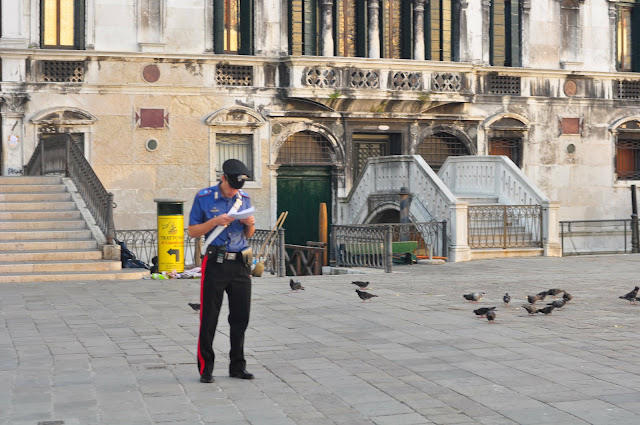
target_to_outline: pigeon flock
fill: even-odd
[[[528,295],[526,298],[529,304],[521,305],[531,316],[539,313],[546,315],[551,314],[553,310],[563,308],[573,297],[569,293],[562,289],[557,288],[553,288],[546,291],[543,291],[533,295]],[[496,306],[492,307],[484,307],[473,310],[477,317],[486,317],[489,323],[494,323],[496,316]],[[464,299],[477,304],[486,294],[483,292],[471,292],[473,293],[463,294]],[[562,299],[557,299],[547,304],[542,308],[538,308],[533,305],[537,302],[545,300],[547,296],[557,297],[559,294],[563,294]],[[638,299],[636,297],[640,288],[636,287],[632,292],[619,298],[628,299],[634,303]],[[503,297],[504,306],[508,307],[511,301],[511,297],[508,292]]]

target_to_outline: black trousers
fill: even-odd
[[[224,293],[227,293],[229,305],[229,313],[228,320],[230,327],[230,372],[243,371],[246,367],[246,362],[244,356],[244,336],[249,321],[251,297],[251,278],[248,268],[244,262],[226,260],[222,263],[217,263],[214,256],[205,255],[202,265],[201,290],[200,327],[198,343],[197,361],[200,374],[211,374],[214,367],[215,354],[212,346]]]

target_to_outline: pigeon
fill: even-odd
[[[299,281],[295,281],[292,279],[290,279],[290,286],[292,291],[305,290],[305,288],[303,287]]]
[[[544,301],[547,295],[547,291],[543,291],[537,294],[537,295],[541,301]]]
[[[361,302],[365,302],[367,300],[372,301],[370,300],[374,297],[378,297],[377,295],[369,293],[370,292],[361,291],[357,289],[355,291],[357,292],[359,297],[364,301]]]
[[[200,309],[201,304],[193,303],[188,303],[191,308],[195,311],[199,311]]]
[[[636,286],[633,291],[630,292],[623,296],[621,296],[618,298],[629,300],[631,304],[636,304],[636,298],[640,289],[640,287]]]
[[[476,302],[476,303],[486,294],[483,292],[479,292],[481,293],[475,292],[473,293],[467,294],[463,294],[463,297],[471,302]]]
[[[538,313],[543,313],[546,315],[551,314],[552,310],[556,307],[552,306],[548,306],[542,309],[537,309]]]
[[[362,289],[366,288],[369,284],[369,282],[367,281],[352,281],[351,283],[355,285],[356,285]]]
[[[505,306],[508,306],[510,302],[511,298],[511,296],[507,293],[504,294],[503,299]]]
[[[563,308],[567,301],[563,299],[561,300],[556,300],[551,303],[547,304],[547,305],[552,306],[555,308]]]
[[[522,307],[526,309],[530,316],[531,315],[538,313],[538,312],[537,308],[531,305],[522,305]]]
[[[566,292],[563,295],[563,300],[566,300],[564,301],[568,302],[572,300],[572,295]]]
[[[493,321],[495,320],[496,314],[493,310],[491,310],[486,313],[486,317],[489,323],[494,323]]]
[[[489,313],[488,312],[492,311],[497,307],[483,307],[472,311],[476,314],[476,315],[482,317]]]
[[[533,304],[541,299],[539,295],[528,295],[527,297],[527,301],[531,304]]]
[[[549,289],[546,293],[547,295],[552,296],[556,296],[561,293],[565,291],[564,290],[555,288],[556,289]]]

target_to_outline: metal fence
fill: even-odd
[[[609,219],[603,220],[560,221],[560,227],[562,251],[563,256],[595,254],[605,254],[628,253],[632,252],[632,219]]]
[[[141,230],[116,230],[116,240],[125,243],[128,249],[136,255],[136,258],[151,266],[151,259],[158,255],[157,229],[145,229]],[[284,241],[284,231],[282,230],[273,239],[273,243],[266,244],[262,258],[265,266],[264,273],[283,275],[285,268],[284,264],[285,258],[279,253],[280,240]],[[189,269],[193,267],[200,266],[201,262],[200,253],[200,246],[204,241],[204,237],[194,238],[189,237],[187,229],[184,229],[184,250],[185,268]],[[260,249],[263,245],[270,231],[257,228],[254,234],[248,241],[254,253],[254,258],[256,258]]]
[[[415,255],[447,257],[448,246],[446,228],[446,221],[438,222],[357,225],[350,226],[342,225],[331,225],[331,264],[336,266],[384,268],[386,272],[392,272],[393,256],[406,253],[400,251],[407,249],[405,242],[414,241]],[[400,252],[394,252],[394,246],[399,247]]]
[[[468,206],[468,244],[470,248],[504,248],[527,247],[542,247],[542,205],[489,205],[485,206]]]

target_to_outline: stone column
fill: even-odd
[[[415,0],[414,5],[414,60],[425,60],[425,43],[424,24],[424,20],[425,0]]]
[[[530,43],[528,42],[530,39],[530,14],[531,4],[529,0],[523,0],[522,7],[521,32],[521,40],[522,40],[520,53],[521,57],[520,64],[521,67],[529,67],[530,61]]]
[[[25,157],[23,124],[25,104],[29,100],[29,96],[25,93],[9,93],[3,96],[2,111],[1,110],[2,121],[2,133],[3,137],[2,144],[3,154],[2,162],[3,176],[17,176],[23,174],[23,165],[28,161],[29,157]]]
[[[491,61],[490,54],[490,46],[491,42],[490,37],[490,24],[491,20],[490,13],[491,0],[482,0],[482,37],[483,41],[482,46],[482,61],[485,65],[489,65]]]
[[[321,23],[322,51],[322,56],[334,56],[333,22],[333,0],[322,0],[321,7],[322,7],[321,14],[322,19]]]
[[[369,0],[368,8],[369,12],[369,25],[368,34],[369,50],[368,54],[369,58],[380,58],[381,56],[380,42],[379,21],[379,0]]]
[[[610,2],[608,8],[609,6],[608,13],[609,18],[610,38],[609,43],[611,55],[610,56],[610,63],[609,70],[612,72],[616,72],[617,64],[616,38],[617,34],[617,28],[616,24],[617,18],[617,8],[616,3]]]

